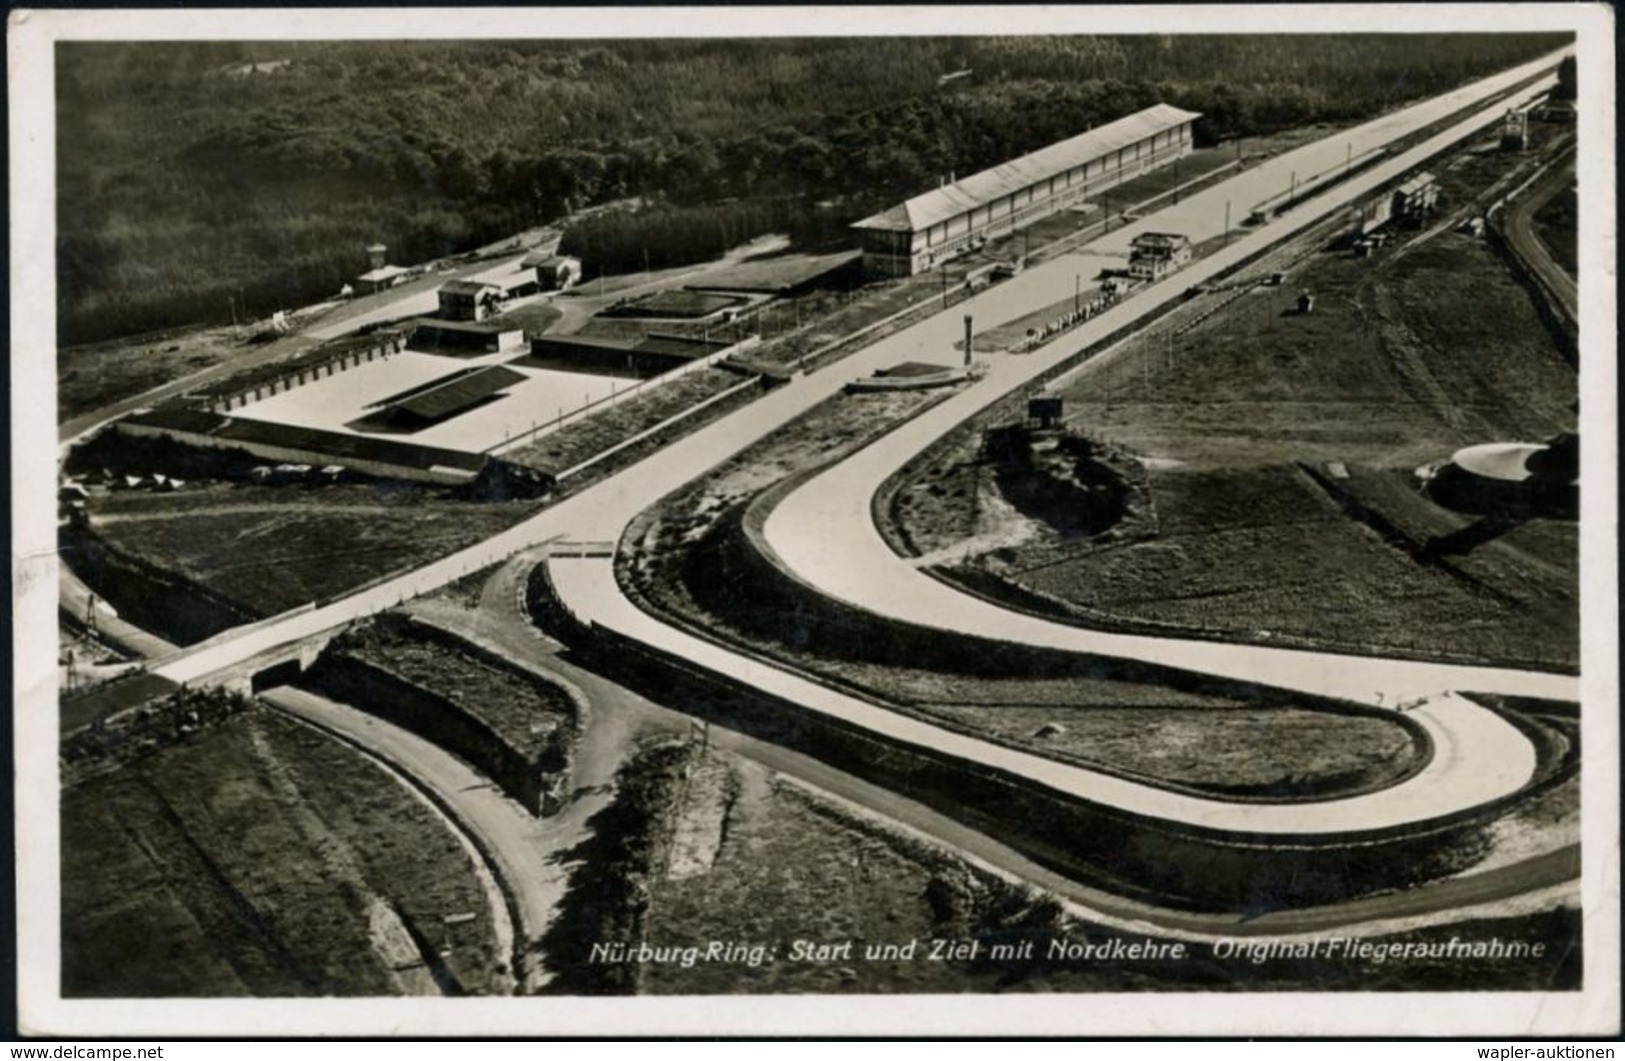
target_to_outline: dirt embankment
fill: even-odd
[[[547,993],[570,995],[634,994],[640,966],[625,953],[643,939],[651,879],[669,859],[676,835],[670,809],[680,803],[684,784],[698,756],[697,745],[665,743],[644,750],[627,762],[617,775],[615,798],[587,822],[592,835],[572,851],[561,853],[560,860],[575,865],[556,920],[540,941],[552,977]]]
[[[61,532],[61,557],[94,593],[113,604],[122,619],[179,645],[190,645],[260,617],[194,583],[143,558],[113,546],[91,530],[72,525]]]
[[[474,658],[431,628],[387,615],[336,638],[300,680],[300,684],[394,722],[469,760],[534,814],[552,814],[562,805],[570,752],[578,724],[573,703],[564,690],[545,683],[528,672],[500,667],[490,660]]]
[[[1154,532],[1155,509],[1150,505],[1144,466],[1128,454],[1070,428],[1035,431],[1020,423],[1005,423],[937,448],[914,476],[891,478],[874,499],[877,521],[895,548],[927,565],[958,563],[991,553],[998,560],[1044,548],[1046,542],[1073,543],[1084,538],[1101,545]]]

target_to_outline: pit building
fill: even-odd
[[[1201,115],[1163,103],[917,196],[853,225],[859,236],[865,271],[894,278],[916,274],[1069,206],[1077,204],[1130,179],[1189,154],[1192,149],[1192,123]]]

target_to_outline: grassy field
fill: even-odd
[[[466,852],[434,810],[371,762],[316,731],[256,707],[104,776],[94,777],[64,791],[62,867],[63,993],[71,997],[342,995],[485,993],[506,991],[508,955],[497,953],[486,896]],[[451,929],[452,953],[443,959],[437,953],[446,940],[444,915],[474,911],[476,919]]]
[[[652,961],[633,965],[635,991],[646,994],[977,993],[1351,988],[1406,990],[1480,987],[1560,989],[1578,984],[1578,911],[1562,907],[1529,915],[1461,922],[1371,938],[1372,944],[1501,940],[1544,941],[1540,959],[1494,962],[1375,956],[1317,959],[1221,957],[1210,943],[1187,944],[1181,956],[1133,960],[1068,957],[1065,946],[1109,941],[1169,943],[1152,935],[1125,934],[1068,914],[1044,891],[1005,880],[852,805],[795,784],[747,760],[714,756],[735,778],[711,861],[700,871],[649,872],[641,938],[654,948],[698,948],[696,961]],[[935,951],[939,942],[976,943],[975,956]],[[726,941],[736,949],[708,961],[704,956],[712,941]]]
[[[628,542],[636,544],[636,565],[656,567],[678,559],[674,550],[684,542],[693,541],[715,524],[724,509],[796,471],[823,464],[852,451],[951,392],[946,389],[846,394],[833,397],[733,458],[667,500],[628,532]]]
[[[97,501],[91,512],[96,533],[114,546],[205,586],[256,615],[268,615],[352,589],[381,576],[418,565],[489,537],[534,511],[534,505],[519,503],[474,503],[446,499],[440,492],[413,487],[336,487],[305,489],[215,484],[178,494],[125,493]],[[118,517],[98,522],[101,513]]]
[[[1332,496],[1295,467],[1268,466],[1194,474],[1175,470],[1150,472],[1150,495],[1158,516],[1158,532],[1145,538],[1080,549],[1071,558],[1019,545],[1008,565],[1000,554],[980,558],[978,565],[1065,606],[1077,617],[1328,643],[1406,655],[1453,654],[1554,664],[1574,661],[1577,599],[1573,572],[1574,526],[1556,521],[1529,521],[1460,555],[1428,555],[1429,543],[1443,541],[1472,521],[1439,510],[1399,471],[1356,468],[1343,497]],[[1343,508],[1357,498],[1366,519],[1352,518]]]
[[[152,389],[177,378],[220,364],[248,349],[237,336],[234,328],[195,328],[57,349],[57,415],[61,421]]]
[[[648,393],[602,410],[585,419],[544,435],[535,442],[506,452],[504,458],[516,463],[556,473],[566,470],[624,440],[653,427],[685,410],[744,382],[747,377],[719,368],[711,368],[690,373],[678,379],[652,386]]]
[[[1104,704],[1070,709],[1038,705],[934,704],[920,709],[920,713],[1028,751],[1085,766],[1102,766],[1160,783],[1235,796],[1303,796],[1308,792],[1372,786],[1401,779],[1417,759],[1409,734],[1380,718],[1338,715],[1286,706],[1121,708]]]
[[[1184,334],[1167,335],[1177,318],[1136,338],[1116,356],[1092,368],[1064,397],[1085,427],[1146,455],[1198,466],[1325,459],[1407,469],[1446,456],[1464,444],[1502,438],[1540,438],[1574,423],[1575,377],[1544,332],[1527,297],[1486,244],[1454,233],[1440,235],[1403,255],[1360,260],[1335,251],[1317,255],[1281,289],[1258,289]],[[1318,293],[1315,312],[1301,316],[1288,313],[1299,288]]]
[[[623,303],[616,304],[600,312],[604,317],[699,318],[741,303],[742,299],[736,296],[679,289],[666,289]]]
[[[1141,463],[1122,525],[1088,533],[1067,532],[1022,510],[971,431],[916,465],[891,506],[898,541],[987,586],[989,579],[1018,587],[1024,602],[1090,624],[1418,656],[1493,660],[1563,668],[1577,665],[1577,527],[1561,518],[1477,520],[1445,510],[1419,491],[1414,470],[1470,444],[1500,440],[1541,441],[1576,424],[1577,379],[1520,286],[1485,242],[1445,230],[1407,247],[1419,233],[1401,230],[1394,243],[1367,260],[1328,248],[1310,255],[1280,288],[1257,288],[1200,321],[1208,296],[1200,297],[1091,365],[1064,392],[1069,428]],[[1476,146],[1437,167],[1450,206],[1460,206],[1509,171],[1508,155]],[[1318,295],[1313,314],[1291,312],[1299,289]]]
[[[1555,195],[1536,211],[1533,219],[1536,233],[1552,254],[1554,261],[1572,276],[1578,276],[1578,219],[1579,209],[1577,187],[1571,186]]]
[[[953,857],[900,835],[737,758],[730,765],[739,780],[719,842],[704,873],[655,876],[650,885],[643,937],[654,946],[702,946],[715,939],[765,947],[774,958],[701,961],[688,968],[672,963],[645,963],[639,967],[638,992],[647,994],[762,993],[925,993],[986,989],[998,975],[967,962],[925,961],[931,938],[1009,932],[1015,926],[1037,928],[1049,924],[1055,908],[1037,896],[975,871]],[[899,945],[924,940],[910,957],[867,955],[868,946]],[[850,947],[845,953],[810,951],[798,960],[793,949],[797,940],[822,948]]]

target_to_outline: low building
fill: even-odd
[[[1355,206],[1352,215],[1353,222],[1350,234],[1356,239],[1370,235],[1388,223],[1393,214],[1394,200],[1393,195],[1383,195]]]
[[[1500,145],[1502,150],[1519,151],[1528,148],[1528,115],[1527,111],[1514,108],[1509,110],[1503,122]]]
[[[661,375],[697,360],[710,358],[749,344],[655,333],[629,340],[589,337],[576,335],[562,336],[541,335],[532,338],[530,360],[542,367],[649,378]]]
[[[534,255],[526,258],[523,264],[534,271],[540,290],[568,290],[578,283],[582,274],[582,265],[579,259],[572,256],[555,255]]]
[[[1155,280],[1187,264],[1192,259],[1193,249],[1190,239],[1182,234],[1148,232],[1136,237],[1131,244],[1129,267],[1130,275],[1140,279]]]
[[[1395,216],[1408,219],[1416,219],[1433,211],[1438,201],[1439,187],[1432,173],[1422,172],[1404,182],[1395,190],[1393,200],[1393,212]]]
[[[462,370],[385,400],[377,416],[412,431],[420,430],[463,414],[504,396],[514,387],[527,382],[527,375],[504,366],[487,366]]]
[[[498,285],[481,281],[463,280],[451,280],[438,289],[439,316],[445,320],[482,321],[495,312],[503,298],[503,289]]]
[[[540,287],[536,271],[530,269],[521,269],[512,273],[496,276],[484,276],[481,281],[500,287],[504,301],[538,294]]]
[[[373,269],[356,277],[353,285],[356,292],[363,295],[377,293],[394,287],[413,276],[412,270],[403,267],[391,265],[384,265]]]
[[[409,344],[412,349],[423,351],[449,351],[491,353],[521,349],[524,342],[523,327],[508,324],[500,317],[496,319],[476,322],[435,318],[416,321]]]

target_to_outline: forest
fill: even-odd
[[[63,43],[57,49],[58,340],[70,344],[293,307],[330,295],[365,266],[363,246],[381,240],[402,264],[453,254],[597,203],[641,203],[566,233],[566,243],[588,255],[587,272],[691,262],[766,231],[787,231],[803,242],[840,239],[845,224],[954,172],[964,175],[1159,101],[1203,112],[1197,135],[1207,143],[1309,123],[1356,120],[1543,54],[1572,41],[1566,34],[770,39],[430,42]]]

